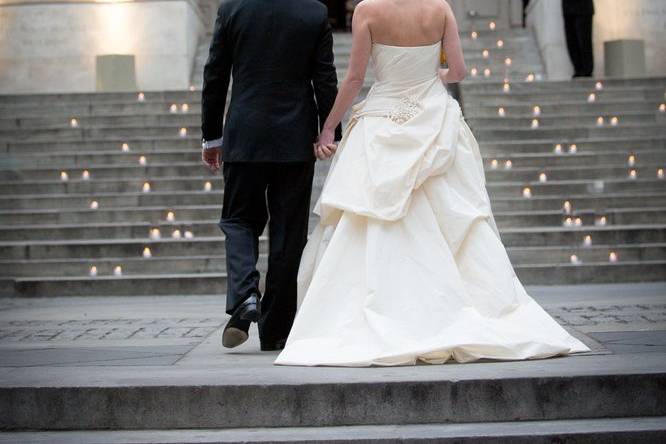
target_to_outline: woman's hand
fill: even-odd
[[[337,146],[334,141],[335,134],[333,130],[324,129],[319,136],[318,140],[314,145],[314,153],[317,158],[321,160],[324,160],[331,157],[337,151]]]

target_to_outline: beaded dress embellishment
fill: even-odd
[[[406,96],[401,99],[399,103],[386,117],[398,124],[402,124],[406,122],[412,118],[421,111],[421,107],[415,96]]]

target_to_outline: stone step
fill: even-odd
[[[3,260],[50,259],[74,259],[87,258],[91,260],[113,257],[142,258],[145,248],[149,248],[153,257],[217,255],[224,253],[224,238],[221,234],[214,237],[196,237],[192,239],[182,239],[163,238],[158,240],[148,239],[126,239],[120,238],[110,239],[37,241],[21,242],[0,242],[0,256]],[[266,252],[266,238],[262,236],[260,245],[262,252]],[[148,261],[153,258],[143,258]]]
[[[496,108],[495,116],[484,117],[466,113],[465,116],[470,125],[484,125],[492,127],[501,127],[505,128],[520,127],[531,124],[533,119],[538,119],[540,127],[546,127],[555,126],[567,128],[590,127],[620,127],[633,126],[639,124],[661,124],[662,120],[666,123],[666,115],[643,110],[628,112],[604,114],[595,113],[591,110],[578,113],[574,115],[558,114],[552,111],[548,112],[541,111],[540,116],[532,113],[518,114],[507,114],[504,107],[505,116],[500,116]],[[612,122],[613,117],[617,117],[617,122]],[[602,120],[600,125],[598,121],[600,116]]]
[[[223,294],[226,288],[226,274],[221,272],[213,273],[174,273],[170,272],[148,275],[116,276],[78,277],[72,276],[40,277],[34,276],[30,277],[9,279],[5,278],[0,278],[0,295],[4,297],[85,296],[157,296],[180,295],[206,295]]]
[[[135,124],[124,126],[106,126],[94,128],[82,128],[38,129],[26,129],[0,130],[0,140],[9,141],[19,139],[26,141],[41,141],[46,142],[54,138],[64,141],[90,141],[98,139],[113,140],[123,140],[129,138],[149,138],[161,136],[180,137],[181,132],[181,128],[185,128],[187,134],[200,136],[200,125],[184,125],[180,127],[177,125],[154,125],[147,127]]]
[[[665,127],[661,122],[661,117],[655,114],[647,115],[648,123],[627,123],[628,115],[619,115],[620,119],[617,126],[610,125],[610,116],[604,116],[606,121],[603,127],[596,127],[596,116],[590,116],[589,121],[560,125],[557,120],[549,118],[539,118],[539,128],[531,128],[532,118],[520,119],[515,128],[507,128],[506,123],[510,118],[488,120],[491,125],[483,126],[484,119],[472,119],[480,125],[473,130],[478,140],[496,140],[501,134],[489,138],[483,131],[493,131],[505,129],[526,132],[520,135],[522,140],[545,139],[556,140],[561,139],[564,131],[569,139],[612,137],[616,135],[626,137],[664,137],[666,133]],[[169,143],[180,138],[180,129],[176,126],[131,127],[113,127],[82,129],[83,128],[20,130],[4,130],[0,136],[0,146],[5,146],[4,150],[21,150],[15,140],[19,139],[25,142],[42,143],[58,138],[62,142],[70,143],[83,142],[87,147],[101,142],[107,142],[106,148],[114,145],[120,148],[123,143],[132,144],[133,140],[141,139],[147,141],[154,138],[154,147],[163,139]],[[186,140],[194,147],[200,146],[200,127],[184,126],[189,136]],[[518,138],[509,134],[505,136],[513,140]]]
[[[606,178],[602,180],[589,179],[554,181],[548,181],[544,183],[535,180],[523,182],[499,183],[488,182],[486,185],[492,202],[496,197],[517,196],[523,195],[525,185],[531,189],[531,196],[544,196],[548,195],[557,197],[587,194],[587,195],[607,193],[616,193],[621,192],[634,193],[634,197],[648,191],[664,191],[664,179],[658,179],[655,174],[655,179],[649,178],[626,179],[622,178]]]
[[[546,362],[492,362],[477,370],[453,364],[442,368],[432,367],[413,369],[385,369],[381,374],[350,369],[309,369],[304,385],[304,374],[292,368],[267,368],[263,360],[256,364],[256,371],[242,372],[209,366],[195,368],[179,365],[159,368],[158,375],[148,367],[98,367],[91,371],[73,371],[69,368],[49,368],[48,384],[44,385],[44,368],[22,368],[19,375],[5,377],[0,388],[0,409],[4,412],[0,426],[5,430],[99,430],[279,427],[322,427],[348,425],[439,424],[509,421],[545,421],[567,419],[650,417],[666,415],[666,366],[663,353],[643,353],[638,363],[619,355],[571,356]],[[579,365],[592,358],[595,365]],[[54,410],[54,405],[68,406]]]
[[[564,282],[583,284],[619,283],[663,282],[666,277],[666,262],[662,259],[654,261],[646,261],[642,260],[633,262],[611,263],[607,262],[589,262],[584,258],[582,263],[577,265],[567,264],[545,264],[541,265],[519,264],[515,266],[516,274],[524,285],[560,285]]]
[[[564,246],[564,248],[532,247],[509,247],[508,252],[514,267],[525,283],[536,284],[540,283],[561,284],[562,280],[557,281],[558,276],[566,278],[566,272],[582,273],[574,282],[645,281],[660,281],[666,278],[663,258],[666,251],[666,243],[630,245],[626,244],[581,246],[577,245]],[[154,257],[149,260],[137,257],[67,258],[43,259],[8,259],[0,261],[0,276],[5,278],[6,285],[13,285],[15,278],[25,278],[20,282],[27,282],[32,277],[46,278],[50,275],[43,270],[58,270],[57,278],[70,277],[97,279],[114,277],[116,267],[120,266],[124,277],[164,274],[226,273],[225,257],[222,253],[209,255],[169,256]],[[266,271],[266,253],[261,253],[258,267],[262,273]],[[602,274],[595,277],[592,273],[597,269],[606,269],[612,271],[611,275]],[[610,262],[609,257],[611,252],[615,253],[618,262]],[[571,254],[577,255],[579,263],[571,263]],[[90,278],[91,269],[94,265],[97,275]],[[555,253],[544,261],[544,253]],[[91,297],[105,293],[90,292]],[[641,263],[647,268],[641,272],[640,267]],[[76,279],[84,285],[89,281]],[[11,295],[22,295],[12,291]],[[77,284],[69,284],[73,288]]]
[[[500,154],[505,155],[533,155],[554,154],[556,145],[560,143],[563,153],[563,157],[568,155],[569,144],[575,143],[577,147],[577,154],[588,153],[619,151],[627,154],[635,150],[664,150],[666,146],[666,137],[648,137],[644,136],[626,137],[619,135],[613,138],[602,137],[588,138],[574,138],[562,136],[552,139],[543,139],[539,140],[532,138],[524,140],[478,140],[481,152],[485,158]]]
[[[193,164],[201,161],[201,147],[190,147],[179,149],[164,150],[158,149],[152,150],[132,151],[128,153],[121,152],[121,150],[103,151],[96,151],[92,150],[21,154],[10,154],[4,159],[9,159],[7,168],[26,170],[28,168],[32,168],[50,166],[59,170],[70,168],[76,168],[80,171],[86,169],[90,170],[91,165],[105,166],[110,167],[116,166],[135,167],[139,164],[141,156],[145,156],[147,165],[157,165],[180,164],[186,162]]]
[[[593,245],[615,245],[626,244],[633,245],[666,242],[666,224],[652,222],[647,224],[613,225],[597,226],[592,224],[573,227],[565,226],[531,227],[515,227],[505,228],[500,232],[503,243],[508,247],[514,247],[519,249],[524,248],[529,252],[529,247],[555,246],[552,248],[568,250],[572,246],[583,247],[584,236],[591,235]],[[520,256],[515,256],[518,261]]]
[[[494,212],[536,211],[562,210],[565,201],[569,201],[572,206],[574,213],[584,209],[597,210],[604,213],[607,208],[609,213],[615,208],[629,208],[658,207],[666,205],[666,192],[662,191],[646,192],[640,194],[640,200],[635,193],[618,191],[601,194],[578,194],[556,195],[537,195],[527,199],[521,196],[493,196],[491,202],[492,207]]]
[[[46,224],[70,224],[78,222],[94,223],[112,222],[148,221],[155,223],[166,221],[168,212],[173,211],[176,221],[206,218],[217,219],[221,210],[221,200],[219,196],[195,194],[189,200],[186,194],[179,204],[168,195],[151,194],[150,196],[140,195],[135,199],[133,195],[122,195],[98,197],[100,206],[96,211],[89,208],[90,197],[86,196],[64,200],[61,196],[62,204],[54,208],[36,208],[40,205],[25,209],[17,209],[17,205],[7,204],[8,209],[0,210],[0,224],[4,225],[41,223]],[[520,197],[494,197],[492,203],[493,210],[497,217],[523,215],[531,215],[542,218],[544,214],[562,214],[564,202],[568,200],[575,215],[589,213],[602,208],[607,215],[608,223],[615,223],[623,212],[633,218],[637,208],[644,208],[648,213],[659,208],[666,206],[666,192],[647,192],[640,195],[640,200],[636,199],[636,195],[628,193],[607,193],[600,195],[537,196],[527,199]],[[21,200],[24,206],[30,207],[30,201]],[[198,205],[192,202],[198,197],[201,202]],[[52,202],[53,198],[39,200]]]
[[[166,269],[169,273],[184,274],[207,273],[226,273],[226,268],[224,251],[217,255],[157,257],[147,261],[143,258],[129,257],[79,258],[51,259],[0,260],[0,276],[7,277],[27,277],[44,275],[44,269],[58,269],[58,276],[69,276],[84,277],[90,275],[91,267],[95,266],[97,270],[97,277],[114,276],[114,269],[120,265],[122,274],[126,276],[164,274]],[[259,265],[262,270],[266,270],[266,254],[262,254],[259,261]]]
[[[220,210],[218,209],[218,219],[196,220],[184,220],[177,222],[159,221],[155,222],[139,221],[121,221],[117,222],[103,221],[72,224],[44,225],[24,225],[20,227],[0,225],[0,240],[19,241],[46,240],[113,239],[117,238],[124,239],[149,239],[152,232],[159,230],[161,237],[169,238],[176,235],[185,236],[185,232],[190,232],[194,235],[208,237],[220,235],[220,229],[217,224]]]
[[[103,205],[104,194],[118,194],[129,193],[135,198],[137,193],[150,195],[157,191],[162,192],[201,194],[213,194],[220,200],[218,193],[204,190],[205,184],[210,182],[212,190],[221,191],[223,183],[221,176],[195,176],[185,177],[179,176],[169,177],[159,177],[111,179],[27,182],[0,182],[0,194],[8,197],[0,196],[0,208],[11,208],[12,204],[19,208],[51,208],[48,202],[35,202],[34,195],[39,199],[54,199],[64,196],[66,200],[74,199],[80,207],[89,207],[95,199],[98,203],[98,208]],[[590,170],[588,176],[579,179],[551,180],[540,182],[537,174],[531,174],[523,179],[510,177],[503,181],[488,181],[486,186],[491,196],[523,195],[523,186],[530,186],[532,196],[543,195],[600,194],[604,192],[630,191],[636,193],[664,190],[664,179],[657,176],[656,167],[648,170],[637,170],[637,178],[633,179],[626,172],[621,175],[600,177],[594,174],[594,170]],[[141,192],[147,182],[150,186],[151,192]],[[319,188],[322,178],[314,183],[315,191]],[[16,200],[28,199],[17,206]],[[70,206],[58,201],[51,204]],[[173,200],[174,206],[179,202]]]
[[[32,162],[39,158],[66,156],[70,159],[80,156],[82,162],[92,156],[86,166],[92,163],[120,163],[121,161],[107,162],[104,155],[113,155],[123,159],[121,163],[137,163],[140,155],[145,155],[150,162],[155,154],[165,154],[190,153],[198,157],[200,153],[200,140],[193,137],[179,138],[157,138],[153,140],[138,139],[128,140],[129,152],[122,152],[122,141],[104,141],[100,140],[89,142],[76,141],[68,142],[50,142],[48,152],[44,153],[44,143],[11,143],[7,146],[0,143],[0,152],[11,154],[11,159],[20,165],[24,158]],[[548,140],[498,140],[488,141],[478,140],[482,153],[488,155],[504,151],[512,153],[526,153],[553,152],[555,143],[576,142],[579,154],[583,152],[620,150],[622,151],[650,149],[660,150],[666,148],[666,137],[647,137],[643,136],[629,137],[620,136],[611,138],[600,137],[574,140],[568,137],[559,137]],[[563,145],[566,154],[567,145]],[[99,154],[99,159],[93,158]]]
[[[530,129],[533,119],[538,119],[539,128],[544,129],[556,127],[565,130],[571,128],[598,128],[597,118],[603,117],[602,128],[627,128],[637,127],[648,128],[653,125],[663,127],[655,113],[637,112],[606,115],[595,114],[591,112],[579,113],[575,115],[568,115],[564,114],[556,115],[552,113],[546,114],[542,112],[541,116],[523,115],[511,115],[487,117],[465,117],[472,128],[480,127],[510,129],[517,128],[522,129],[526,128]],[[617,117],[617,122],[614,127],[611,122],[612,117]]]
[[[97,116],[45,117],[26,117],[10,119],[0,119],[0,136],[9,131],[16,130],[28,131],[71,128],[71,118],[76,118],[80,128],[99,128],[133,126],[149,127],[154,126],[192,127],[201,124],[201,114],[197,112],[174,114],[163,111],[159,113],[111,114]]]
[[[36,238],[44,239],[49,230],[65,230],[88,229],[115,224],[128,224],[137,223],[148,224],[152,227],[175,227],[180,224],[204,223],[217,224],[221,211],[221,203],[211,205],[173,206],[167,209],[163,206],[151,207],[116,207],[100,208],[96,210],[76,208],[39,209],[17,210],[0,210],[0,239],[30,239],[32,235]],[[594,216],[599,214],[599,209],[604,202],[603,211],[608,224],[626,225],[631,223],[662,222],[666,208],[666,196],[641,196],[641,202],[634,200],[626,203],[633,203],[634,207],[613,206],[613,202],[586,201],[578,198],[574,209],[570,200],[570,214],[564,214],[562,206],[564,200],[552,201],[549,208],[536,209],[536,205],[522,205],[522,209],[515,209],[519,206],[514,200],[510,204],[512,209],[501,211],[494,210],[495,219],[500,227],[525,226],[560,226],[567,216],[581,217],[586,225],[594,222]],[[167,215],[171,211],[178,220],[168,221]],[[658,203],[665,202],[664,206],[646,206],[651,202]],[[586,204],[594,204],[591,208],[585,207]],[[90,238],[90,236],[81,236],[81,238]],[[492,206],[499,206],[499,201]],[[40,228],[45,232],[40,234]],[[172,231],[166,231],[168,236]]]
[[[22,432],[7,432],[0,435],[0,443],[41,444],[47,442],[51,444],[91,443],[124,444],[130,442],[136,444],[173,444],[256,443],[284,443],[303,442],[327,444],[335,444],[344,442],[384,443],[397,441],[407,443],[418,443],[434,442],[444,444],[483,442],[489,444],[501,444],[523,442],[535,443],[572,442],[583,444],[598,444],[616,442],[631,444],[655,443],[666,441],[666,416],[644,417],[552,420],[548,421],[518,421],[447,424],[429,424],[407,425],[403,424],[318,427],[290,427],[230,429],[134,430]]]
[[[592,103],[581,103],[580,101],[562,102],[556,104],[538,105],[540,109],[540,115],[545,116],[554,117],[560,115],[567,115],[571,116],[595,114],[596,116],[617,115],[618,109],[622,109],[622,113],[637,113],[651,114],[658,108],[658,104],[647,102],[644,100],[610,100],[608,101],[599,101]],[[465,114],[476,117],[498,117],[498,106],[490,105],[483,103],[476,104],[465,101]],[[514,103],[506,105],[501,105],[506,116],[518,116],[527,118],[538,117],[534,112],[534,105],[530,104],[521,104]]]
[[[115,178],[88,180],[79,179],[64,181],[55,181],[49,180],[25,182],[0,182],[0,194],[16,196],[30,194],[89,194],[129,192],[142,192],[145,182],[149,183],[152,191],[187,191],[194,192],[199,191],[203,192],[206,182],[210,182],[213,190],[220,190],[222,186],[222,178],[219,174],[215,176],[211,174],[199,176],[154,176],[123,178]],[[202,174],[206,172],[205,166],[201,165]]]
[[[118,211],[106,220],[101,217],[110,215],[110,210],[101,214],[92,212],[90,219],[78,220],[74,223],[49,224],[42,219],[33,215],[32,219],[22,221],[12,213],[0,215],[8,216],[9,224],[0,224],[0,240],[13,241],[82,239],[105,239],[122,238],[143,239],[148,238],[158,230],[161,237],[184,236],[187,230],[197,236],[211,237],[220,234],[218,224],[220,212],[219,206],[197,211],[178,211],[179,221],[171,222],[164,220],[165,210],[139,211]],[[547,227],[560,227],[579,218],[584,226],[594,225],[599,214],[593,209],[578,209],[570,214],[563,214],[562,210],[543,212],[532,211],[526,212],[494,213],[495,220],[501,231],[518,227],[536,228]],[[649,224],[666,224],[666,207],[658,208],[603,209],[607,224],[618,226]],[[130,217],[121,219],[122,214]]]
[[[74,169],[76,174],[100,166],[114,167],[123,166],[135,167],[139,164],[141,155],[146,158],[146,163],[152,167],[166,164],[171,165],[187,163],[201,164],[200,150],[196,148],[187,148],[182,150],[169,150],[139,151],[128,153],[114,151],[100,151],[62,152],[39,154],[8,155],[0,166],[0,171],[12,169],[19,175],[29,169],[35,169],[48,166],[59,171]],[[568,154],[568,144],[560,144],[562,151],[559,155],[554,152],[554,144],[545,148],[536,144],[531,145],[532,152],[523,153],[511,151],[508,155],[492,155],[486,145],[482,146],[484,162],[490,168],[492,159],[503,161],[511,158],[514,166],[538,166],[547,164],[551,166],[574,165],[593,165],[606,162],[610,164],[620,165],[627,162],[629,153],[648,166],[660,164],[666,156],[665,151],[653,145],[631,143],[631,147],[615,143],[616,151],[590,151],[590,147],[596,149],[596,144],[588,142],[585,146],[586,151],[582,151],[582,145],[577,144],[577,151],[575,155]],[[504,162],[500,162],[499,168],[503,168]]]
[[[563,267],[567,269],[581,265],[591,266],[593,267],[598,265],[624,267],[632,264],[645,263],[666,264],[664,257],[666,250],[666,242],[632,244],[626,243],[600,243],[598,233],[582,232],[576,233],[567,240],[567,244],[555,245],[507,246],[507,251],[513,265],[522,268],[524,275],[531,279],[528,272],[531,268]],[[592,233],[593,244],[589,246],[584,246],[582,240],[587,233]],[[659,270],[659,278],[653,280],[663,280],[666,275],[666,270]],[[609,276],[600,276],[594,282],[603,282]],[[611,252],[615,252],[616,262],[610,261]],[[572,261],[571,255],[576,255],[581,263]],[[502,235],[503,242],[506,236]]]
[[[38,103],[32,104],[28,103],[6,107],[0,106],[0,119],[7,120],[34,118],[58,118],[68,123],[70,118],[79,118],[121,115],[156,115],[167,114],[175,116],[182,116],[194,112],[199,112],[201,107],[200,97],[187,102],[161,101],[154,99],[142,102],[136,100],[129,102],[123,101],[87,104],[83,103],[73,103],[63,104],[57,107],[43,107]],[[188,111],[183,113],[182,108],[183,104],[187,104]],[[171,112],[172,105],[176,105],[177,111]]]
[[[163,205],[165,209],[174,206],[188,204],[220,204],[222,197],[219,192],[203,191],[203,187],[206,182],[211,182],[213,190],[220,190],[222,184],[221,179],[199,178],[186,178],[180,179],[161,178],[149,180],[154,191],[147,193],[139,191],[144,181],[105,182],[107,191],[91,191],[90,185],[96,182],[81,181],[81,192],[75,193],[72,188],[64,188],[61,193],[56,192],[49,185],[37,184],[29,185],[18,183],[0,186],[0,190],[10,195],[0,195],[0,209],[47,209],[60,208],[93,209],[93,202],[97,201],[97,209],[119,206],[140,206]],[[502,197],[512,197],[532,201],[536,198],[545,197],[563,200],[574,198],[604,198],[606,194],[635,195],[652,194],[663,190],[663,179],[646,177],[639,172],[638,179],[620,178],[590,179],[541,182],[537,180],[502,182],[488,182],[486,186],[492,201]],[[317,196],[324,178],[315,181],[313,193]],[[530,187],[531,198],[524,197],[524,187]],[[30,194],[27,188],[38,189],[42,194]],[[109,191],[108,188],[117,188],[122,190]],[[53,182],[53,188],[62,184]]]
[[[208,258],[203,259],[196,258],[192,264],[185,256],[138,267],[154,270],[153,274],[129,274],[119,277],[108,274],[91,277],[85,275],[86,271],[97,264],[97,260],[91,258],[85,266],[78,261],[76,271],[84,274],[69,276],[63,273],[51,278],[40,273],[22,277],[0,275],[0,295],[4,297],[55,297],[88,296],[86,297],[196,295],[221,294],[226,290],[226,275],[222,261]],[[515,272],[524,285],[556,285],[564,282],[577,283],[663,282],[666,278],[666,261],[662,259],[650,260],[642,257],[638,260],[622,257],[619,262],[612,263],[607,259],[610,252],[623,256],[628,250],[617,246],[610,246],[596,251],[579,251],[572,248],[567,251],[560,251],[561,261],[538,264],[534,263],[540,256],[533,253],[525,263],[514,263]],[[97,273],[108,272],[109,262],[102,260]],[[570,254],[577,254],[581,262],[577,264],[567,263]],[[129,263],[122,258],[110,267],[121,266],[126,271]],[[19,268],[25,263],[9,263],[8,268]],[[210,265],[203,272],[198,266],[203,262]],[[267,268],[260,263],[258,268],[263,274]],[[184,268],[194,268],[192,272],[178,271]],[[652,255],[664,254],[663,247]],[[65,270],[71,267],[51,263]]]
[[[594,92],[601,96],[610,91],[617,89],[637,90],[648,88],[657,91],[661,90],[663,98],[666,87],[666,78],[662,77],[646,78],[617,79],[609,78],[578,78],[566,81],[551,81],[535,83],[526,82],[522,82],[511,85],[512,94],[520,92],[531,93],[535,91],[549,91],[552,93],[569,91],[588,92]],[[475,95],[492,94],[502,89],[502,82],[496,83],[489,83],[477,85],[465,92],[470,95],[475,96]],[[601,90],[597,89],[597,83],[601,84]]]
[[[618,166],[606,163],[594,165],[570,165],[558,167],[545,163],[541,167],[524,166],[517,161],[509,170],[499,165],[496,170],[491,168],[485,171],[486,180],[490,182],[513,181],[530,181],[540,180],[540,173],[546,174],[545,181],[554,181],[581,180],[599,178],[626,178],[631,170],[636,171],[638,177],[658,178],[657,173],[658,167],[662,169],[666,166],[666,152],[660,159],[658,163],[650,164],[636,162],[634,166],[622,165]]]
[[[666,162],[666,151],[658,149],[627,149],[625,146],[623,151],[581,152],[578,143],[576,154],[568,154],[568,144],[561,144],[562,155],[555,154],[553,150],[543,153],[506,153],[492,156],[487,154],[483,156],[486,171],[493,169],[493,160],[497,160],[497,169],[505,168],[506,160],[511,160],[512,167],[541,167],[545,165],[551,168],[570,166],[592,169],[599,165],[607,164],[616,166],[623,165],[630,168],[630,156],[633,155],[634,167],[639,158],[645,169],[655,169]]]
[[[37,168],[30,162],[17,162],[15,169],[0,169],[0,185],[7,185],[15,182],[30,183],[56,182],[64,185],[85,182],[132,179],[150,180],[161,177],[202,177],[197,175],[208,171],[200,158],[200,152],[189,152],[191,159],[187,161],[177,161],[164,163],[145,156],[146,165],[139,165],[140,156],[124,157],[125,163],[114,164],[96,161],[83,167],[68,166],[56,156],[52,158],[49,165]],[[600,177],[621,177],[626,175],[628,157],[625,153],[607,157],[597,156],[600,163],[582,163],[583,160],[592,160],[591,156],[573,155],[557,155],[551,153],[543,156],[524,159],[518,156],[511,159],[511,167],[507,169],[506,163],[494,165],[491,159],[486,159],[486,177],[489,181],[515,179],[521,180],[525,177],[536,178],[545,167],[552,179],[562,179]],[[641,171],[655,170],[665,166],[666,152],[653,151],[649,154],[635,152],[631,168]],[[60,176],[64,171],[67,175],[67,180],[63,181]],[[535,166],[528,165],[528,160],[537,161]],[[556,166],[556,161],[565,166]],[[219,175],[209,175],[220,179]],[[563,150],[569,149],[565,146]],[[127,162],[132,159],[132,163]]]
[[[172,191],[164,192],[154,191],[149,193],[137,192],[113,193],[100,193],[62,194],[42,195],[38,194],[17,196],[0,196],[0,210],[36,210],[73,209],[83,211],[89,209],[93,200],[98,202],[98,209],[110,209],[118,207],[148,207],[161,206],[165,212],[171,207],[186,205],[221,205],[222,198],[218,193],[194,191]],[[562,193],[534,194],[528,199],[522,196],[522,184],[517,184],[495,191],[490,187],[490,193],[494,208],[502,210],[519,209],[548,209],[561,208],[564,200],[572,200],[576,206],[594,206],[594,202],[611,207],[631,207],[636,205],[635,195],[621,186],[614,186],[612,191],[604,185],[604,192],[599,194],[599,186],[593,182],[583,186],[577,184],[574,190],[561,189]],[[649,206],[660,206],[664,204],[666,196],[660,188],[654,191],[641,190],[642,202]],[[321,187],[320,183],[315,186],[315,197],[317,187]],[[631,181],[631,185],[635,186],[637,181]],[[546,185],[539,182],[536,186]]]
[[[111,137],[104,140],[100,139],[87,141],[49,141],[49,153],[53,153],[85,151],[98,151],[105,152],[114,151],[123,153],[123,145],[127,144],[128,150],[127,155],[131,155],[148,152],[190,149],[200,153],[201,145],[201,136],[193,135],[184,138],[179,136],[163,136],[147,138]],[[44,154],[44,142],[26,142],[18,140],[6,141],[0,140],[0,152],[15,154]]]
[[[490,127],[481,124],[471,129],[478,140],[541,140],[547,139],[552,140],[559,140],[564,134],[570,140],[577,140],[589,138],[611,137],[615,135],[627,137],[631,136],[666,137],[666,126],[651,124],[634,124],[630,125],[624,124],[615,127],[608,125],[600,128],[590,124],[584,127],[554,125],[536,128],[531,128],[531,121],[526,119],[524,126],[511,128],[494,126]]]
[[[497,106],[528,103],[544,105],[557,104],[563,102],[576,102],[586,105],[593,103],[625,100],[632,101],[646,100],[653,104],[661,103],[664,98],[661,89],[636,88],[632,89],[609,89],[602,92],[594,91],[580,91],[564,89],[559,92],[548,90],[516,91],[518,83],[510,83],[509,92],[505,91],[503,84],[498,86],[494,92],[484,92],[476,94],[466,91],[477,88],[475,83],[467,84],[467,78],[462,83],[466,103]],[[594,102],[588,102],[591,93],[595,94]],[[524,82],[534,84],[545,82]],[[655,112],[659,111],[655,106]]]
[[[184,238],[176,239],[164,236],[160,239],[151,239],[146,235],[138,238],[70,239],[15,241],[0,241],[1,258],[14,260],[71,258],[138,257],[142,257],[145,248],[149,248],[153,257],[168,256],[180,256],[210,254],[219,254],[224,251],[224,238],[218,230],[218,235],[211,236],[195,235],[193,239]],[[501,231],[502,242],[508,247],[520,248],[550,246],[567,251],[573,246],[581,246],[586,235],[590,235],[594,245],[642,244],[666,242],[665,223],[652,223],[650,224],[616,225],[597,226],[593,225],[536,227],[518,227],[506,228]],[[214,225],[209,225],[209,231],[216,232]]]
[[[69,104],[86,104],[92,106],[96,106],[102,103],[127,103],[138,102],[140,92],[94,92],[90,93],[55,93],[33,94],[0,95],[0,109],[23,105],[42,106],[46,103],[61,106],[65,106]],[[200,101],[201,97],[201,91],[177,90],[171,91],[157,91],[143,92],[145,102],[153,101],[173,103],[187,103]]]
[[[208,173],[208,169],[201,160],[200,150],[190,152],[194,160],[168,163],[161,163],[151,160],[146,156],[146,165],[139,165],[140,156],[134,155],[132,164],[107,164],[97,161],[82,168],[71,168],[64,170],[71,180],[59,181],[65,184],[74,183],[79,181],[88,182],[103,180],[114,180],[123,181],[127,179],[151,179],[163,176],[174,177],[201,177],[196,174]],[[60,178],[65,165],[55,163],[60,159],[56,157],[51,160],[52,167],[6,170],[0,170],[0,183],[5,184],[12,181],[29,182],[34,182],[36,178],[42,178],[42,182],[50,179]],[[88,170],[89,179],[83,180],[81,175]],[[211,174],[209,176],[221,180],[221,176]]]
[[[87,193],[79,194],[41,195],[27,195],[20,197],[0,195],[0,209],[32,209],[75,209],[80,210],[89,209],[92,202],[97,200],[99,209],[104,208],[138,206],[162,206],[165,212],[172,206],[187,205],[211,205],[216,204],[221,205],[222,197],[219,193],[198,191],[173,191],[145,193],[141,192],[105,193],[91,194]]]

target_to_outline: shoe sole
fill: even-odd
[[[249,337],[248,333],[240,329],[233,327],[229,327],[224,331],[222,339],[222,343],[224,347],[229,348],[233,348],[238,346],[245,342]]]

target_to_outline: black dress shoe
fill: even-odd
[[[251,322],[257,322],[260,316],[260,306],[257,294],[251,294],[245,301],[238,306],[227,323],[223,331],[222,342],[223,346],[227,348],[232,348],[242,344],[250,337],[248,333]]]
[[[260,345],[260,350],[263,351],[271,351],[280,350],[284,349],[287,339],[286,338],[284,339],[278,340],[274,342],[262,342]]]

